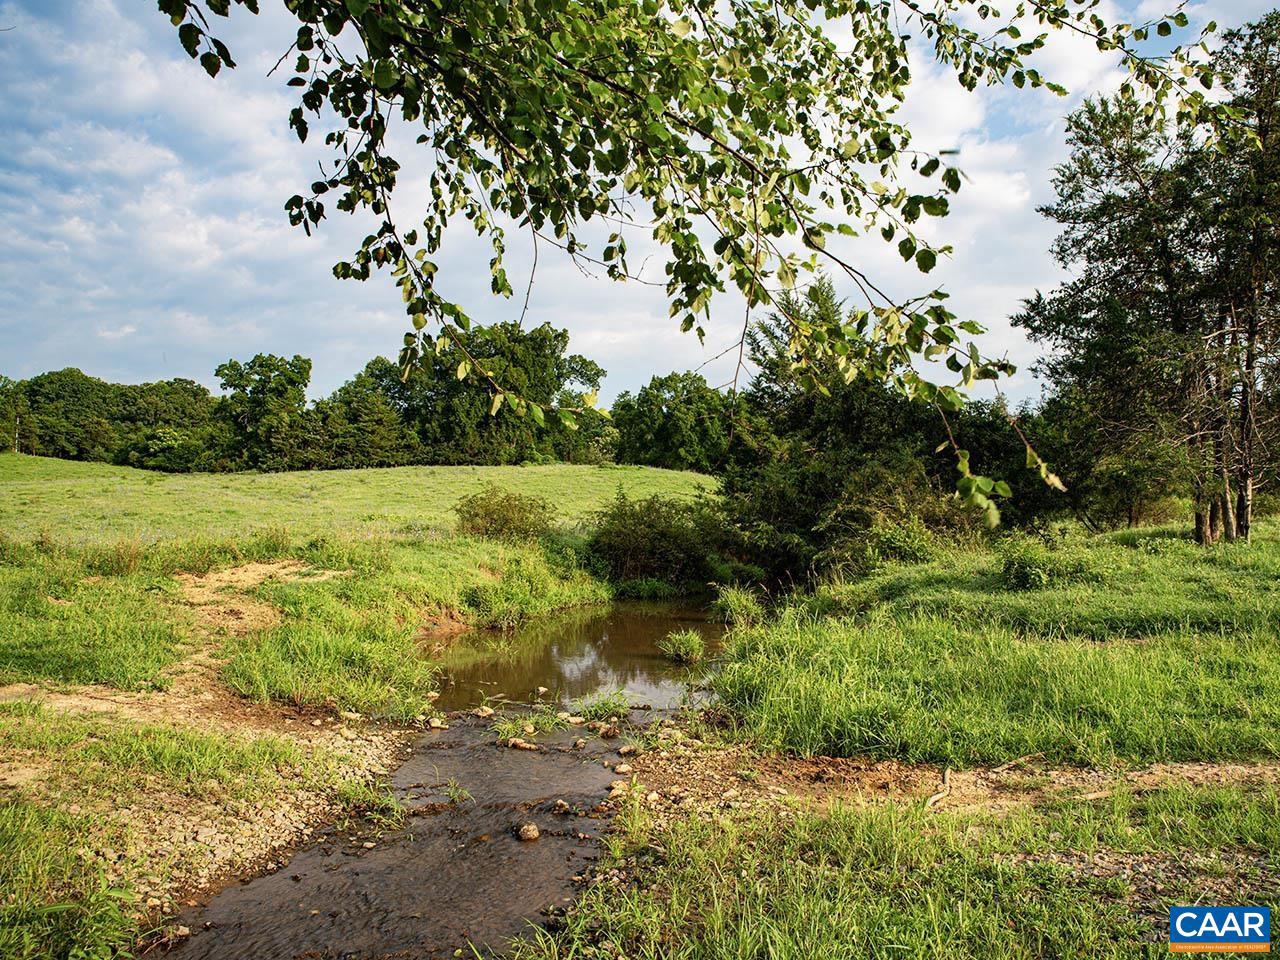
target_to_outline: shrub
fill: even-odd
[[[726,548],[729,537],[728,529],[718,508],[708,499],[685,501],[654,496],[631,501],[620,488],[617,497],[596,517],[596,528],[587,545],[615,582],[653,580],[684,587],[706,584],[711,574],[713,554]]]
[[[1085,548],[1071,544],[1051,545],[1029,537],[1009,537],[998,546],[1002,562],[1001,579],[1008,589],[1036,589],[1076,582],[1100,582],[1106,579],[1110,572],[1109,566],[1101,555],[1095,555]]]
[[[671,584],[651,577],[623,581],[617,585],[614,591],[615,598],[621,600],[640,600],[659,601],[676,599],[680,594],[679,589]]]
[[[678,663],[687,664],[696,663],[703,658],[705,651],[705,645],[702,635],[695,630],[685,629],[670,633],[656,644],[660,651],[669,659]]]
[[[556,516],[556,508],[546,498],[503,489],[490,483],[481,491],[461,499],[455,507],[460,533],[515,542],[539,539],[549,533]]]
[[[725,623],[738,626],[749,626],[761,623],[765,617],[765,608],[760,598],[756,592],[748,588],[737,586],[721,586],[712,608],[722,617]]]

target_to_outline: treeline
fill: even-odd
[[[540,428],[527,418],[489,415],[490,397],[456,377],[454,362],[428,355],[405,379],[394,363],[379,356],[327,398],[307,402],[312,363],[306,358],[260,354],[245,362],[229,360],[214,371],[225,395],[216,396],[195,381],[180,379],[133,385],[108,383],[71,368],[16,381],[0,378],[0,432],[4,445],[29,454],[106,462],[172,472],[259,470],[270,471],[431,464],[505,464],[560,461],[591,463],[612,459],[618,436],[605,417],[583,415],[573,430],[556,420]],[[581,407],[584,394],[598,390],[606,371],[588,359],[568,352],[568,333],[545,325],[527,330],[508,322],[462,334],[468,351],[512,391],[544,406]]]

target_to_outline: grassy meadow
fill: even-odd
[[[236,538],[267,528],[286,527],[301,537],[328,533],[417,533],[427,530],[453,530],[455,503],[491,483],[550,499],[558,509],[560,522],[570,528],[582,524],[622,487],[631,497],[692,495],[699,487],[714,488],[714,481],[700,474],[630,466],[584,466],[565,464],[538,466],[438,466],[252,474],[168,474],[107,465],[0,453],[0,531],[23,540],[46,536],[63,543],[184,541],[193,537]]]
[[[272,796],[313,795],[326,798],[330,811],[380,807],[385,801],[368,783],[358,758],[249,725],[231,735],[187,726],[164,709],[173,700],[215,693],[214,702],[277,703],[321,712],[406,722],[429,714],[436,681],[435,639],[469,624],[498,626],[611,597],[611,585],[586,571],[578,556],[579,528],[621,488],[632,496],[686,496],[711,483],[695,474],[646,469],[563,466],[515,468],[416,468],[265,475],[167,475],[96,464],[0,454],[0,687],[21,683],[89,705],[69,710],[32,702],[30,687],[10,688],[19,699],[0,700],[0,958],[107,956],[130,945],[139,928],[138,905],[145,877],[158,886],[176,865],[125,852],[145,842],[146,825],[133,819],[138,812],[191,804],[227,813]],[[557,536],[545,542],[503,543],[455,533],[454,503],[491,483],[548,498],[557,506]],[[204,670],[193,682],[185,672],[195,662]]]

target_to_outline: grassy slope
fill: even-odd
[[[1076,547],[1092,579],[1058,581],[1040,589],[1011,589],[1002,581],[999,555],[985,550],[947,552],[929,564],[888,567],[861,582],[825,590],[768,627],[738,632],[716,683],[719,694],[757,739],[802,753],[884,756],[965,765],[1002,762],[1036,752],[1055,762],[1079,764],[1280,757],[1280,662],[1274,657],[1280,613],[1280,530],[1269,524],[1261,526],[1253,546],[1227,545],[1208,552],[1177,543],[1150,548],[1151,539],[1119,545],[1107,538]]]
[[[685,496],[713,482],[698,474],[641,467],[556,465],[519,467],[444,466],[261,474],[171,475],[101,464],[0,454],[0,530],[27,540],[44,533],[60,541],[77,541],[186,539],[199,535],[227,538],[274,525],[312,534],[322,531],[418,531],[424,528],[452,528],[455,502],[491,483],[552,499],[566,524],[581,524],[622,486],[630,496]]]
[[[12,627],[0,636],[0,682],[37,679],[104,684],[131,689],[164,685],[164,670],[184,653],[192,625],[172,575],[294,556],[320,569],[351,571],[348,577],[259,587],[254,594],[282,609],[282,624],[228,641],[227,682],[247,696],[326,704],[402,718],[422,711],[431,683],[431,667],[419,657],[415,635],[426,620],[443,615],[499,626],[568,606],[607,599],[607,587],[576,568],[572,557],[534,545],[504,545],[448,534],[456,499],[491,482],[554,499],[566,524],[580,523],[622,487],[631,495],[689,495],[706,482],[699,475],[647,469],[562,466],[518,468],[444,467],[270,475],[170,476],[103,465],[0,454],[0,577],[0,611]]]
[[[927,760],[955,765],[995,764],[1030,755],[1048,784],[1055,764],[1131,765],[1167,759],[1280,758],[1280,660],[1276,657],[1280,604],[1280,528],[1267,522],[1252,546],[1225,545],[1206,552],[1157,530],[1100,538],[1068,548],[1080,572],[1038,589],[1009,589],[1000,554],[988,550],[947,551],[928,564],[887,566],[863,581],[822,589],[763,627],[734,630],[714,686],[748,738],[794,752]],[[1012,809],[926,809],[920,801],[796,812],[792,817],[743,812],[653,821],[639,804],[625,812],[613,860],[633,875],[635,885],[599,884],[570,913],[566,929],[521,951],[530,958],[617,956],[671,960],[822,960],[852,957],[934,957],[952,960],[1168,956],[1162,925],[1172,903],[1280,903],[1280,789],[1268,783],[1197,787],[1176,783],[1140,792],[1066,796]]]

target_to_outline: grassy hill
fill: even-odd
[[[374,528],[393,532],[401,528],[451,528],[455,502],[489,483],[552,499],[566,525],[578,525],[622,488],[632,497],[690,495],[715,483],[700,474],[629,466],[586,466],[563,464],[518,467],[444,466],[258,474],[165,474],[103,464],[0,454],[0,531],[23,540],[45,534],[59,540],[98,542],[135,538],[150,541],[179,539],[196,535],[236,536],[269,527],[287,527],[300,533]]]

